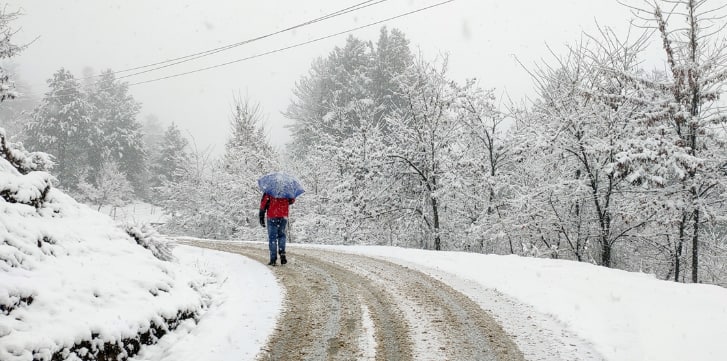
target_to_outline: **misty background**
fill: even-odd
[[[61,1],[23,0],[7,2],[6,11],[19,10],[22,14],[13,38],[16,44],[29,44],[28,48],[11,60],[17,73],[16,81],[27,86],[27,94],[38,99],[47,91],[46,79],[63,66],[81,79],[108,69],[119,71],[236,43],[293,26],[355,4],[331,0],[242,2],[231,0],[215,1],[214,5],[193,0],[129,1],[105,1],[83,0]],[[381,25],[401,29],[411,41],[412,48],[430,59],[448,52],[450,73],[453,79],[477,78],[484,88],[496,88],[499,94],[519,102],[524,97],[533,95],[531,78],[516,61],[515,56],[527,67],[548,56],[548,45],[558,52],[563,52],[566,44],[579,39],[581,31],[594,32],[597,21],[625,34],[630,16],[628,9],[612,1],[587,2],[570,0],[538,2],[524,0],[506,1],[459,0],[435,8],[350,33],[365,41],[376,41]],[[191,135],[201,149],[209,147],[217,154],[221,153],[229,128],[229,116],[233,94],[241,93],[260,103],[270,141],[281,150],[291,137],[285,125],[290,123],[282,114],[288,107],[295,82],[308,71],[314,59],[325,55],[335,46],[344,43],[347,33],[332,38],[273,54],[202,72],[130,87],[130,92],[142,105],[139,121],[155,116],[165,125],[175,121],[185,135]],[[403,0],[383,2],[357,11],[182,64],[118,80],[132,84],[220,64],[326,36],[438,3],[434,1]]]

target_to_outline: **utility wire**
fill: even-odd
[[[131,86],[149,83],[178,77],[208,70],[213,69],[248,60],[276,53],[295,48],[338,36],[355,31],[373,26],[424,11],[450,3],[456,0],[448,0],[428,6],[374,22],[311,40],[247,57],[220,64],[162,77],[133,83],[126,85]],[[374,1],[371,0],[343,9],[320,18],[328,18],[342,11],[353,11],[352,9],[358,10],[364,8],[359,5]],[[65,96],[63,93],[55,96],[46,96],[42,99],[53,99]],[[72,89],[71,87],[57,90],[61,92]],[[372,4],[366,6],[374,5],[387,0],[380,0]],[[105,90],[111,87],[97,89],[100,90]],[[140,69],[144,67],[137,67],[133,69]],[[159,62],[155,64],[161,64],[164,62]],[[130,71],[128,69],[121,71]],[[183,59],[181,57],[176,59]]]
[[[330,19],[367,8],[390,0],[367,0],[345,8],[327,14],[280,30],[216,48],[190,54],[179,57],[164,60],[153,63],[111,72],[114,75],[154,67],[154,68],[116,77],[117,80],[134,76],[173,66],[231,49],[247,44],[265,39],[276,35]],[[80,81],[97,78],[104,74],[98,74],[77,79]],[[37,92],[32,95],[43,95]],[[67,89],[59,89],[60,92]],[[97,84],[98,80],[92,84]]]
[[[149,83],[178,77],[191,74],[213,69],[218,68],[240,62],[249,60],[268,55],[299,47],[352,32],[377,25],[383,23],[424,11],[450,3],[456,0],[448,0],[428,6],[404,13],[391,17],[339,32],[300,43],[262,53],[239,59],[215,65],[175,74],[163,77],[128,84],[131,86]]]
[[[264,39],[286,32],[353,12],[358,11],[390,0],[379,0],[372,3],[373,0],[369,0],[357,4],[296,25],[256,37],[220,47],[184,56],[150,64],[122,70],[113,73],[116,74],[154,67],[154,68],[141,71],[117,77],[117,79],[121,79],[130,77],[169,67],[197,59],[211,55]],[[88,78],[99,76],[97,75]]]

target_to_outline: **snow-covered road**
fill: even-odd
[[[288,266],[274,268],[274,274],[286,290],[286,302],[275,331],[261,355],[263,359],[310,360],[447,360],[523,360],[523,355],[511,339],[489,315],[471,300],[440,281],[414,270],[388,262],[367,257],[322,250],[298,249],[292,254]],[[242,254],[265,263],[264,250],[261,245],[221,244],[202,243],[197,245]]]
[[[224,290],[216,291],[218,317],[211,320],[204,314],[195,329],[197,350],[208,350],[209,358],[198,352],[190,359],[171,342],[149,360],[186,361],[205,359],[228,360],[281,359],[352,359],[360,360],[397,359],[433,360],[438,359],[513,359],[559,361],[648,360],[671,361],[690,359],[722,361],[727,352],[721,328],[727,318],[727,290],[713,286],[680,284],[656,280],[648,275],[615,270],[574,262],[517,257],[365,246],[332,246],[293,244],[288,249],[289,264],[284,267],[266,267],[267,246],[259,242],[212,241],[185,239],[182,244],[194,244],[199,247],[178,246],[175,253],[184,256],[183,263],[207,263],[223,280]],[[673,315],[673,308],[695,305],[687,315]],[[208,347],[202,337],[217,341]]]

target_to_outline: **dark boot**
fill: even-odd
[[[281,264],[283,265],[287,263],[287,261],[286,256],[284,252],[280,253]]]
[[[266,265],[272,266],[276,266],[276,260],[272,260]]]

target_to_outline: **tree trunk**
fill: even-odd
[[[439,222],[438,205],[436,198],[431,198],[431,204],[433,215],[433,228],[435,235],[435,250],[441,250],[441,239],[439,230],[440,226]]]
[[[674,266],[675,270],[674,279],[675,282],[679,282],[679,280],[681,269],[681,257],[683,249],[683,246],[685,238],[685,230],[687,219],[686,212],[683,212],[682,218],[679,224],[679,237],[677,243],[675,255]]]
[[[609,188],[605,203],[603,216],[599,215],[601,217],[602,237],[603,248],[602,259],[603,265],[610,268],[611,266],[611,260],[613,243],[609,239],[611,234],[610,229],[611,224],[610,211],[610,207],[611,183],[609,183]]]
[[[602,258],[601,265],[607,267],[611,268],[611,252],[612,248],[610,242],[608,242],[608,239],[603,239],[602,242]]]
[[[699,231],[699,222],[700,212],[698,208],[694,210],[693,232],[692,247],[692,283],[699,283],[698,274],[698,257]]]

